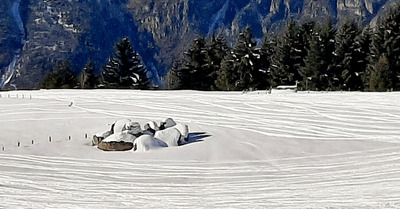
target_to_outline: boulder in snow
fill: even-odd
[[[93,136],[92,145],[93,146],[97,145],[103,140],[109,136],[111,135],[111,131],[106,131],[102,133],[98,133]]]
[[[150,135],[143,135],[139,137],[134,141],[133,150],[136,152],[145,152],[153,149],[157,149],[163,147],[167,147],[168,145],[164,142],[158,139],[157,139]]]
[[[144,126],[144,130],[150,132],[154,135],[155,132],[160,130],[160,129],[156,122],[152,121],[147,122]]]
[[[174,126],[172,127],[175,128],[179,130],[183,138],[183,139],[187,139],[189,134],[189,130],[188,125],[182,124],[177,124]]]
[[[176,123],[172,118],[168,118],[164,120],[160,123],[160,130],[166,129],[172,127],[176,125]]]
[[[122,131],[126,130],[126,124],[133,122],[129,119],[121,119],[116,121],[115,121],[113,125],[112,126],[111,130],[113,134],[122,132]]]
[[[98,148],[104,151],[124,151],[131,150],[133,147],[133,143],[129,142],[118,142],[114,141],[110,142],[105,142],[103,141],[98,144]]]
[[[136,136],[129,133],[129,130],[125,130],[124,132],[118,133],[113,134],[104,139],[98,144],[98,148],[105,151],[123,151],[130,150],[133,148],[133,144],[137,137]]]
[[[179,146],[179,142],[181,138],[181,134],[179,130],[175,128],[171,127],[173,128],[170,128],[162,130],[156,132],[154,137],[160,140],[165,142],[168,146]]]
[[[136,136],[141,135],[142,131],[139,123],[135,122],[129,122],[124,125],[126,126],[122,128],[123,132],[126,131],[130,134],[134,135]]]

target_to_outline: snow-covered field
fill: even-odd
[[[245,94],[237,92],[155,91],[109,90],[43,90],[29,91],[0,92],[0,208],[400,208],[400,93],[301,92],[296,94],[266,94],[262,92],[252,92]],[[144,153],[126,152],[104,152],[90,145],[92,135],[108,129],[110,124],[116,119],[131,118],[142,124],[150,120],[159,121],[171,116],[175,121],[189,125],[191,143],[178,147],[170,147]]]

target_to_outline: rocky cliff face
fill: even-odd
[[[339,21],[346,18],[352,18],[367,23],[378,14],[383,6],[397,1],[393,0],[216,0],[210,1],[196,0],[38,0],[2,0],[0,4],[0,84],[13,84],[20,88],[36,88],[47,72],[52,69],[58,60],[70,60],[75,69],[80,70],[89,59],[93,60],[98,71],[112,53],[114,43],[119,39],[126,36],[130,38],[134,44],[134,48],[140,53],[146,66],[155,75],[163,75],[176,57],[181,56],[181,52],[187,48],[193,38],[200,36],[206,36],[215,33],[223,33],[230,41],[237,35],[241,28],[250,25],[256,38],[261,38],[263,33],[267,30],[279,30],[288,19],[296,19],[305,20],[314,19],[318,21],[329,18]]]

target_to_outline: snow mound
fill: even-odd
[[[125,130],[126,130],[126,124],[128,124],[132,122],[130,119],[121,119],[116,121],[115,120],[114,124],[113,124],[111,129],[112,133],[119,133]]]
[[[165,142],[168,146],[179,146],[179,144],[181,137],[181,132],[177,129],[173,127],[167,129],[158,131],[156,132],[154,137],[160,140]]]
[[[135,140],[133,147],[133,151],[138,152],[144,152],[156,149],[169,146],[166,143],[158,139],[157,139],[150,135],[142,135]]]
[[[116,133],[109,136],[103,140],[101,141],[104,142],[128,142],[133,143],[137,137],[137,136],[134,135],[130,133],[130,130],[126,130],[120,133]]]

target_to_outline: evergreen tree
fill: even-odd
[[[73,88],[76,84],[76,76],[70,65],[70,62],[66,60],[62,60],[64,61],[58,61],[56,65],[53,69],[45,78],[42,82],[41,87],[44,88],[51,89],[56,88],[54,89],[63,88]]]
[[[186,68],[188,68],[190,76],[190,89],[203,90],[209,89],[212,82],[207,81],[207,77],[211,74],[210,70],[210,66],[208,64],[207,54],[206,41],[202,36],[201,38],[194,39],[192,45],[189,49],[185,54],[187,58]]]
[[[372,32],[371,28],[368,26],[366,27],[365,27],[359,39],[360,47],[360,60],[362,60],[363,61],[359,63],[359,68],[364,70],[363,71],[361,77],[363,84],[364,90],[369,88],[369,79],[370,73],[368,69],[368,67],[370,63],[370,52],[371,52],[370,48],[372,41]]]
[[[286,84],[286,85],[295,83],[296,80],[299,81],[301,80],[301,76],[299,71],[302,64],[304,63],[302,55],[303,53],[304,47],[301,43],[302,38],[300,32],[300,30],[295,21],[291,21],[285,29],[284,34],[278,40],[276,49],[275,53],[272,57],[271,62],[271,73],[273,81],[273,85],[277,85]]]
[[[388,78],[391,82],[382,81],[379,83],[389,83],[388,89],[400,90],[400,4],[398,4],[394,9],[390,10],[388,14],[378,23],[373,38],[372,37],[371,52],[369,70],[371,77],[379,73],[381,66],[382,56],[387,57],[388,67]],[[373,82],[370,86],[371,90],[378,90]],[[377,78],[373,78],[369,80],[373,80]]]
[[[191,76],[188,68],[184,65],[182,61],[175,61],[172,67],[167,74],[166,79],[167,89],[190,89],[191,83]]]
[[[216,81],[218,74],[217,72],[221,66],[221,62],[227,53],[227,47],[226,40],[221,37],[212,36],[208,42],[203,38],[198,38],[194,39],[190,47],[182,60],[176,60],[166,77],[168,88],[177,89],[185,89],[208,90],[216,90]]]
[[[265,89],[269,89],[271,86],[271,61],[273,54],[274,56],[276,45],[276,37],[273,37],[273,35],[267,32],[264,35],[260,53],[261,54],[260,65],[260,71],[261,71],[266,74],[266,77],[265,84],[263,85]]]
[[[370,88],[377,91],[386,91],[388,90],[393,86],[392,79],[390,79],[391,74],[389,61],[387,57],[385,55],[381,55],[383,56],[380,56],[379,60],[375,65],[375,70],[371,72],[370,79]]]
[[[222,90],[241,90],[249,88],[259,88],[265,85],[267,79],[267,75],[260,67],[260,58],[261,60],[260,50],[256,49],[256,44],[253,39],[249,25],[239,34],[238,41],[234,49],[226,56],[221,65],[221,69],[218,75],[217,87]]]
[[[213,35],[206,45],[207,53],[207,63],[208,73],[206,77],[205,78],[205,83],[208,88],[205,90],[215,90],[217,89],[216,82],[218,78],[218,71],[220,70],[222,62],[225,57],[228,53],[229,49],[226,40],[221,36],[217,36]]]
[[[366,62],[365,58],[361,51],[360,34],[360,29],[354,21],[346,21],[339,29],[336,36],[336,48],[335,53],[336,67],[330,76],[332,85],[334,89],[341,89],[360,90],[363,88],[363,84],[361,76],[365,69],[360,68],[361,64]]]
[[[307,90],[311,89],[314,90],[325,90],[329,88],[328,75],[329,70],[332,66],[332,54],[334,51],[335,35],[336,31],[333,26],[331,21],[328,21],[321,25],[315,25],[310,36],[309,47],[307,51],[307,54],[304,59],[305,61],[305,66],[301,68],[301,74],[303,78],[303,87]]]
[[[137,52],[133,50],[132,44],[128,38],[123,38],[116,43],[114,50],[114,57],[110,58],[107,65],[103,69],[102,75],[107,87],[118,88],[135,88],[144,89],[149,87],[149,79],[147,75],[147,71],[141,63],[141,61]]]
[[[82,89],[90,89],[95,88],[98,84],[98,76],[94,73],[94,69],[93,64],[91,60],[89,60],[85,67],[83,69],[79,77],[80,77],[80,84]]]

